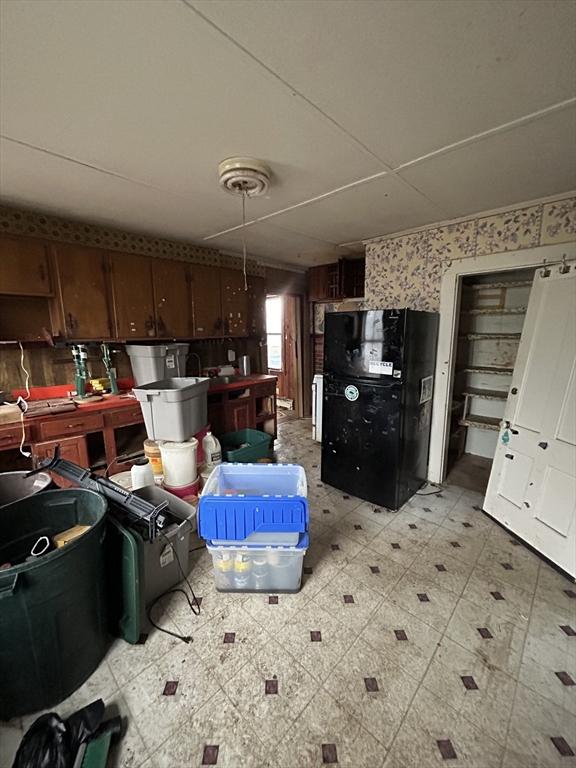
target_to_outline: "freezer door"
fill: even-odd
[[[388,508],[396,508],[398,464],[400,457],[399,445],[401,412],[400,408],[402,393],[401,384],[393,380],[383,385],[364,384],[355,380],[339,380],[324,376],[322,457],[321,476],[323,481],[350,494]]]
[[[325,317],[324,360],[324,373],[337,377],[351,377],[382,382],[402,378],[405,310],[368,310],[359,312],[341,312],[327,313]]]

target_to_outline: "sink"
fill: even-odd
[[[217,385],[228,384],[246,380],[246,377],[239,375],[224,375],[211,378],[209,386],[213,386]]]

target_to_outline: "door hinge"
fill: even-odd
[[[510,459],[508,460],[513,460],[515,455],[507,453],[509,454],[505,454],[505,458]]]

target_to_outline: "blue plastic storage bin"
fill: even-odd
[[[201,494],[198,511],[198,532],[200,537],[217,545],[238,542],[258,544],[295,545],[302,534],[308,530],[309,515],[308,510],[306,476],[303,468],[297,465],[267,464],[221,464],[213,470]]]

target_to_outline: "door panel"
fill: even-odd
[[[361,384],[356,381],[332,379],[325,375],[324,380],[322,427],[322,453],[321,476],[323,481],[359,497],[390,508],[396,508],[396,483],[398,471],[399,455],[401,386],[396,383],[385,386]],[[345,393],[348,385],[355,387],[358,393],[356,400],[349,400]]]
[[[224,325],[223,332],[225,336],[239,337],[247,335],[248,293],[245,289],[243,273],[238,270],[220,268],[220,274],[222,317]]]
[[[163,338],[189,338],[192,334],[191,309],[191,299],[189,266],[186,262],[164,259],[154,259],[152,265],[154,293],[157,336]]]
[[[0,279],[0,293],[4,294],[38,296],[46,296],[52,294],[52,287],[50,277],[48,247],[45,243],[34,239],[0,236],[0,261],[2,268]]]
[[[194,338],[210,338],[223,336],[223,327],[221,305],[221,295],[219,271],[217,267],[205,265],[191,265],[191,277],[194,329]]]
[[[112,333],[108,286],[106,277],[107,253],[100,249],[59,243],[54,246],[56,259],[62,316],[64,325],[63,331],[68,338],[79,339],[109,339]]]
[[[576,577],[576,418],[574,414],[576,353],[576,270],[563,273],[557,268],[545,275],[540,269],[535,277],[506,409],[504,426],[501,431],[484,506],[485,510],[570,574]]]
[[[152,276],[152,259],[147,257],[114,252],[110,254],[113,292],[116,338],[123,339],[155,337],[156,331],[154,312],[154,302]]]

